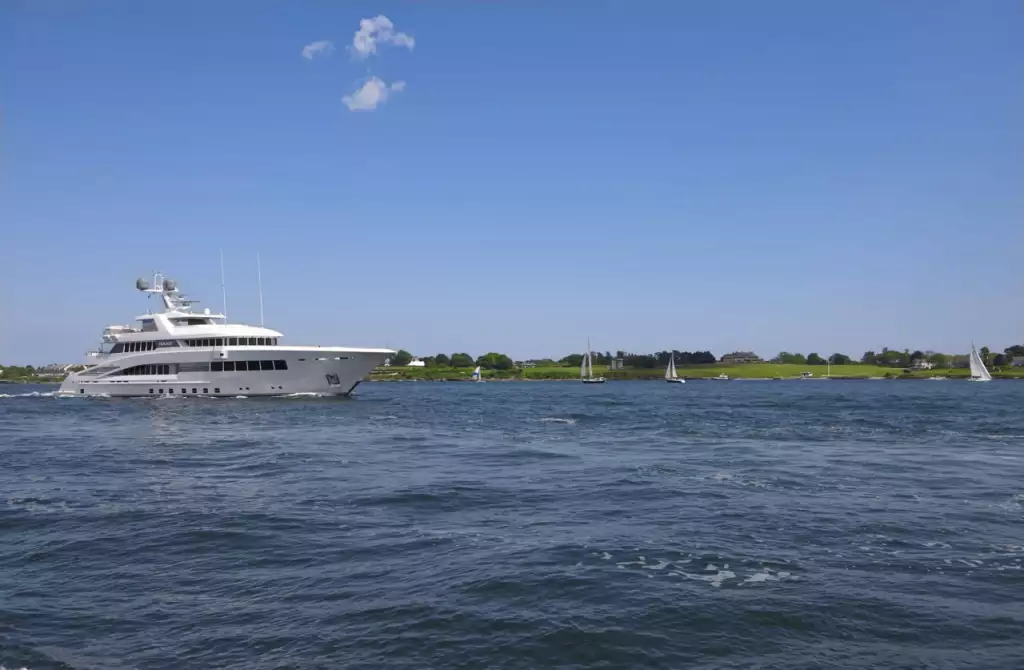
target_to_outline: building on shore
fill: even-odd
[[[733,352],[722,356],[720,362],[724,364],[735,364],[758,363],[763,362],[761,358],[752,352],[747,351],[745,352]]]

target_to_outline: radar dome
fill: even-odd
[[[139,278],[136,282],[136,288],[141,291],[145,291],[149,289],[150,285],[148,281],[143,278]]]
[[[163,289],[166,291],[175,291],[177,287],[176,282],[171,279],[163,279]]]

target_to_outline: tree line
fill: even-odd
[[[782,351],[768,362],[813,366],[863,364],[897,368],[909,368],[919,361],[925,361],[936,367],[966,366],[966,356],[940,353],[883,348],[880,352],[866,351],[858,360],[839,352],[824,356],[816,352],[805,354]],[[649,354],[635,354],[620,350],[616,352],[592,352],[593,365],[607,366],[617,359],[626,367],[642,369],[665,367],[673,355],[678,367],[713,364],[719,361],[710,351],[693,351],[667,350]],[[506,354],[489,352],[475,358],[465,352],[449,354],[441,353],[421,359],[426,367],[480,368],[491,370],[511,370],[517,368],[516,362]],[[1014,357],[1024,356],[1024,345],[1014,345],[994,354],[987,346],[978,351],[986,365],[997,367],[1009,365]],[[532,361],[537,367],[580,367],[584,354],[574,353],[559,359],[543,359]],[[414,358],[410,352],[401,350],[389,360],[392,365],[407,366]]]

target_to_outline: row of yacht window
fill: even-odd
[[[254,360],[252,361],[218,361],[205,364],[190,364],[189,372],[209,371],[216,372],[263,371],[282,371],[288,369],[287,360]],[[118,375],[171,375],[171,366],[167,364],[151,364],[134,366],[117,372]]]
[[[179,347],[177,340],[154,340],[150,341],[128,342],[115,344],[109,353],[127,353],[151,351],[166,348]]]
[[[192,339],[184,340],[186,346],[193,347],[210,347],[233,346],[277,346],[277,338],[259,337],[245,337],[241,338],[233,337],[229,338],[212,338]]]
[[[276,346],[278,338],[260,337],[232,337],[228,338],[210,338],[188,339],[180,341],[186,346],[191,347],[253,346]],[[115,344],[109,352],[113,354],[143,352],[167,348],[178,347],[182,345],[176,340],[154,340],[150,341],[127,342]]]

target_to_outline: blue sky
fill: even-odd
[[[224,249],[231,320],[258,321],[254,254],[261,252],[268,324],[284,332],[288,342],[403,347],[415,353],[503,351],[520,358],[581,350],[589,335],[596,349],[647,351],[665,348],[859,353],[883,347],[965,351],[972,341],[998,349],[1024,340],[1024,39],[1024,10],[1018,1],[698,2],[410,0],[404,2],[217,0],[164,2],[16,0],[0,4],[0,95],[2,131],[0,362],[77,361],[108,323],[125,322],[146,308],[132,281],[157,269],[175,277],[204,306],[220,308],[219,250]],[[351,48],[361,19],[386,15],[394,27],[365,58]],[[369,81],[398,87],[374,109],[351,111],[341,100]],[[304,59],[302,47],[324,39],[335,45]]]

